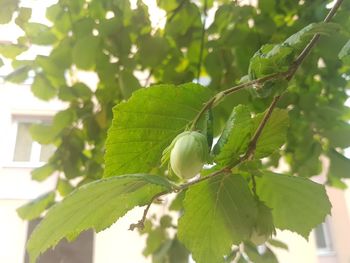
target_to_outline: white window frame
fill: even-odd
[[[328,219],[323,223],[321,225],[324,236],[326,246],[325,248],[321,248],[317,247],[317,244],[316,233],[314,233],[315,239],[315,243],[318,256],[328,256],[335,255],[334,246],[330,232],[330,224]]]
[[[32,115],[12,115],[11,132],[10,144],[9,151],[8,159],[5,166],[7,167],[30,168],[34,168],[39,167],[47,163],[40,161],[41,148],[42,148],[41,144],[33,140],[32,145],[30,157],[30,161],[15,161],[14,158],[16,143],[18,127],[18,123],[33,123],[31,124],[39,123],[43,121],[48,121],[48,122],[52,120],[52,116]]]

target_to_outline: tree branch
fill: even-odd
[[[265,114],[250,142],[248,146],[248,148],[245,155],[241,158],[240,162],[251,159],[253,157],[257,142],[262,133],[263,130],[272,114],[273,111],[277,103],[281,96],[275,96],[273,100]]]
[[[205,104],[201,110],[197,115],[191,125],[191,129],[194,129],[198,122],[201,117],[205,112],[207,110],[216,104],[215,98],[221,97],[219,98],[221,99],[226,96],[236,92],[244,88],[246,88],[256,84],[260,84],[271,80],[275,80],[281,78],[286,78],[287,82],[291,80],[295,74],[297,70],[319,40],[320,38],[320,34],[315,34],[313,37],[296,59],[290,67],[287,72],[279,72],[268,75],[255,80],[240,84],[233,87],[225,90],[218,93]],[[338,0],[329,12],[323,22],[329,22],[333,18],[341,4],[344,0]]]
[[[201,70],[203,56],[204,46],[205,31],[207,30],[205,28],[207,16],[207,0],[204,0],[203,15],[203,22],[201,31],[201,35],[200,50],[198,63],[197,70],[197,83],[199,83],[200,74]]]
[[[299,55],[294,62],[292,66],[291,74],[287,78],[288,82],[292,78],[297,70],[300,66],[304,60],[309,54],[313,48],[317,43],[319,40],[321,35],[316,33],[304,49]],[[338,0],[334,5],[327,15],[323,21],[323,22],[327,23],[331,21],[332,17],[333,18],[341,4],[342,4],[343,0]]]
[[[243,162],[252,158],[256,149],[256,145],[262,133],[262,132],[269,120],[275,107],[281,96],[282,95],[275,96],[253,136],[249,144],[246,152],[238,161],[231,165],[226,166],[223,168],[208,175],[183,184],[169,191],[166,191],[159,193],[153,197],[145,209],[141,220],[136,224],[131,224],[129,229],[132,230],[136,228],[143,228],[149,208],[154,201],[161,196],[174,192],[178,192],[186,189],[191,186],[225,173],[230,173],[231,169]],[[226,90],[218,93],[208,101],[197,115],[191,125],[191,129],[194,129],[201,116],[203,115],[205,111],[212,107],[218,100],[225,96],[233,93],[239,90],[252,85],[265,82],[266,81],[279,78],[284,77],[289,81],[291,80],[300,66],[312,49],[317,43],[320,37],[320,34],[315,34],[310,41],[299,55],[287,72],[275,73],[249,82],[241,84]],[[335,14],[337,10],[340,6],[343,0],[338,0],[328,14],[324,20],[324,22],[329,22]]]

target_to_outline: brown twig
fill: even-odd
[[[274,109],[280,97],[281,96],[275,96],[273,100],[266,112],[263,118],[253,136],[248,146],[248,148],[245,155],[241,158],[240,162],[242,162],[246,160],[252,159],[253,156],[255,151],[257,142],[262,133],[262,132],[271,116]]]
[[[142,230],[144,227],[144,223],[145,221],[149,210],[154,201],[158,199],[158,198],[162,196],[171,193],[168,191],[164,191],[162,192],[161,192],[152,197],[152,198],[149,203],[146,207],[143,213],[141,220],[139,220],[136,224],[132,224],[129,226],[129,230],[133,231],[136,227],[137,228]]]

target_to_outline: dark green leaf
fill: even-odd
[[[175,238],[172,243],[172,244],[168,253],[169,255],[169,263],[188,263],[189,261],[189,257],[190,255],[188,250],[179,242],[177,238]]]
[[[167,56],[170,48],[166,38],[160,37],[155,37],[145,36],[140,39],[139,52],[139,54],[142,65],[153,68],[161,65],[161,63]]]
[[[331,149],[328,154],[331,163],[330,164],[329,174],[332,176],[340,178],[350,178],[350,172],[349,174],[350,168],[350,160],[343,155],[339,153],[335,150]]]
[[[330,143],[333,147],[338,147],[345,148],[350,146],[350,124],[344,122],[340,122],[338,126],[335,126],[330,129],[325,130],[322,134],[323,134],[329,139]]]
[[[127,99],[130,97],[133,92],[141,88],[141,86],[139,82],[136,77],[132,74],[132,72],[125,70],[124,70],[120,72],[119,77],[119,82],[120,88],[122,92],[124,98]]]
[[[79,68],[85,70],[90,70],[94,68],[96,60],[96,58],[99,48],[100,42],[100,38],[95,36],[88,36],[78,40],[74,46],[72,51],[72,55],[73,63]]]

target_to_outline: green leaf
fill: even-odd
[[[77,83],[76,83],[71,87],[65,86],[67,87],[62,87],[59,89],[59,93],[58,96],[61,100],[66,101],[72,101],[81,99],[82,100],[90,100],[92,95],[92,92],[90,88],[83,83],[79,82]]]
[[[57,190],[62,197],[64,197],[71,193],[74,189],[74,187],[68,182],[70,181],[60,178],[59,177],[57,184]]]
[[[275,227],[282,229],[287,229],[298,233],[307,239],[311,230],[319,224],[323,222],[327,214],[330,214],[331,204],[329,200],[324,186],[305,178],[265,172],[262,177],[256,177],[257,193],[260,199],[273,210],[272,211]]]
[[[54,117],[51,125],[45,124],[33,124],[30,128],[30,133],[33,139],[33,140],[37,141],[42,144],[49,144],[54,142],[56,138],[60,133],[61,131],[72,123],[75,117],[75,113],[72,109],[69,109],[58,112]]]
[[[130,97],[133,92],[141,88],[141,86],[139,82],[135,76],[131,72],[127,70],[124,70],[120,72],[119,77],[119,82],[120,88],[122,92],[124,98],[127,99]]]
[[[221,164],[227,164],[237,159],[238,156],[246,151],[250,138],[252,134],[252,122],[250,112],[247,106],[240,105],[234,108],[218,141],[213,149],[213,153],[217,155],[214,160]]]
[[[27,79],[28,77],[28,73],[31,68],[31,67],[27,65],[25,66],[21,66],[16,69],[5,77],[5,80],[10,82],[17,83],[21,83]]]
[[[32,124],[30,128],[30,133],[33,140],[38,142],[41,144],[48,144],[54,142],[55,139],[57,135],[52,133],[52,129],[50,125],[41,123],[39,124]]]
[[[144,250],[143,249],[143,254],[144,256],[148,256],[154,253],[161,247],[162,243],[164,243],[167,237],[167,233],[164,228],[160,227],[157,227],[148,233],[147,239],[146,242],[146,246]]]
[[[34,95],[39,98],[43,100],[49,100],[56,96],[57,91],[51,84],[49,80],[42,74],[37,74],[34,79],[34,81],[31,87],[31,89]]]
[[[161,66],[162,61],[166,58],[170,48],[166,38],[155,36],[157,37],[153,37],[146,35],[148,36],[141,37],[139,41],[139,51],[140,61],[143,66],[153,68],[159,66]]]
[[[18,44],[18,45],[13,44],[1,43],[0,46],[0,54],[7,58],[13,59],[15,58],[22,53],[27,50],[27,47],[23,45]]]
[[[286,136],[289,123],[288,111],[283,109],[275,109],[272,114],[262,132],[257,143],[255,153],[255,158],[262,158],[268,156],[280,148],[286,141]],[[265,113],[258,114],[253,120],[255,128],[254,127],[254,131],[257,129]]]
[[[94,29],[95,21],[90,17],[86,17],[84,18],[83,18],[74,23],[73,30],[74,28],[74,34],[77,39],[83,38],[84,37],[88,35],[92,35],[93,27]]]
[[[329,23],[322,22],[318,23],[314,23],[310,24],[291,36],[287,39],[284,42],[284,44],[295,47],[299,47],[304,45],[307,41],[309,41],[314,34],[319,33],[317,34],[330,35],[340,29],[339,25],[334,23]]]
[[[350,160],[343,155],[339,153],[335,150],[331,149],[328,154],[329,157],[331,162],[330,165],[329,174],[332,176],[339,178],[350,178],[350,172],[349,174],[350,168]]]
[[[154,195],[166,190],[170,190],[171,184],[164,178],[152,175],[139,174],[137,175],[129,175],[99,180],[83,186],[79,188],[68,196],[61,202],[52,207],[39,225],[34,230],[27,244],[31,262],[35,262],[35,259],[43,252],[49,248],[56,245],[60,240],[66,237],[70,240],[86,229],[93,228],[98,232],[103,230],[111,225],[128,211],[136,206],[142,206],[148,203]]]
[[[294,55],[294,51],[291,47],[285,46],[279,44],[277,45],[268,44],[261,47],[254,55],[250,60],[249,71],[249,76],[250,80],[251,80],[270,74],[287,70],[291,63]]]
[[[97,53],[99,49],[100,42],[101,42],[99,37],[93,36],[86,36],[88,37],[81,38],[77,41],[73,48],[72,55],[73,63],[79,68],[85,70],[90,70],[94,68],[96,60]]]
[[[233,244],[238,244],[242,241],[249,238],[254,224],[257,211],[255,202],[246,181],[240,175],[232,175],[228,176],[219,176],[203,182],[194,186],[187,190],[184,202],[184,215],[180,218],[178,228],[178,235],[179,239],[192,253],[194,260],[201,263],[221,263],[225,255],[229,253]]]
[[[330,143],[333,147],[338,147],[345,148],[350,146],[350,135],[349,137],[350,131],[350,124],[343,122],[339,122],[338,125],[324,131],[321,133],[324,135],[329,139]]]
[[[49,163],[35,169],[31,172],[32,179],[39,182],[43,181],[51,175],[57,169],[51,165]]]
[[[253,80],[274,73],[287,71],[291,64],[293,60],[295,52],[291,47],[284,45],[279,44],[275,45],[268,44],[261,47],[254,55],[250,60],[248,72],[249,80]],[[278,80],[273,80],[267,81],[262,84],[254,85],[250,92],[259,97],[266,97],[274,95],[280,95],[288,86],[288,82],[282,78]]]
[[[190,83],[176,87],[172,85],[161,85],[136,91],[128,101],[118,104],[114,109],[114,117],[112,125],[108,132],[106,144],[105,164],[106,166],[104,177],[141,172],[148,172],[159,163],[163,151],[171,142],[175,137],[185,129],[186,125],[190,123],[201,109],[203,105],[210,97],[210,90],[196,84]]]
[[[178,7],[178,4],[176,0],[158,0],[156,1],[159,8],[163,9],[168,12],[171,11],[172,11]]]
[[[32,220],[37,218],[50,206],[54,203],[55,197],[55,193],[52,191],[40,196],[34,200],[22,206],[17,209],[17,212],[20,217],[25,220]]]
[[[30,39],[31,43],[39,45],[51,45],[57,41],[56,36],[50,31],[50,27],[46,25],[38,23],[34,23],[33,22],[29,23],[26,23],[22,26],[25,32],[27,37]]]
[[[20,9],[19,7],[19,12],[17,18],[16,16],[15,22],[18,26],[23,27],[24,24],[27,23],[30,18],[32,13],[32,9],[31,8],[21,7]]]
[[[168,253],[169,255],[169,263],[188,263],[189,261],[189,251],[179,242],[177,238],[176,237],[173,241]]]
[[[19,0],[0,0],[0,24],[5,24],[10,22],[12,18],[14,11],[18,8]]]
[[[350,40],[348,41],[347,41],[340,51],[338,55],[338,58],[344,61],[350,61]]]

